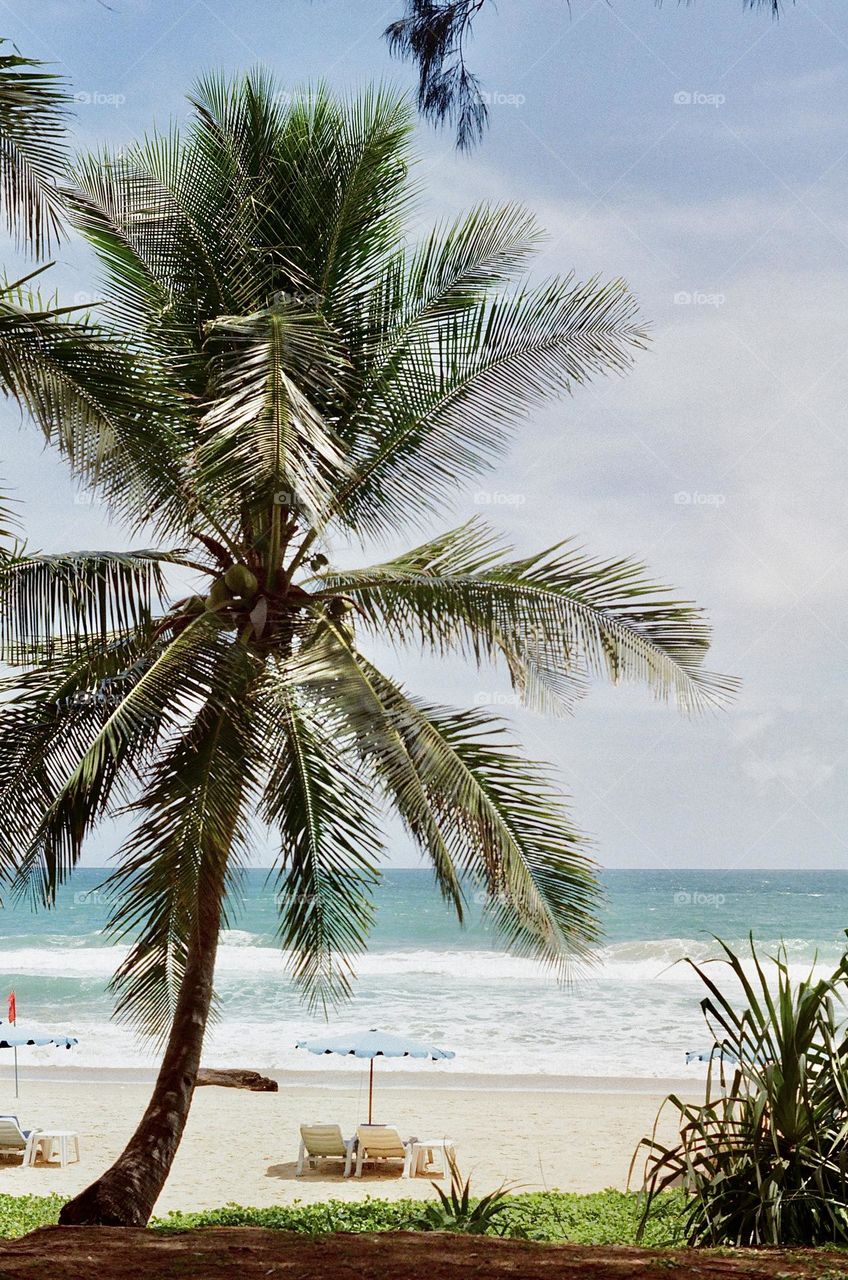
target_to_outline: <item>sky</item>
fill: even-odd
[[[529,753],[556,764],[574,816],[604,866],[692,868],[692,891],[708,892],[710,867],[845,867],[848,685],[846,454],[848,239],[848,30],[843,0],[800,0],[778,24],[732,0],[655,7],[653,0],[571,0],[503,0],[479,20],[470,58],[491,103],[491,129],[473,154],[456,154],[450,137],[421,124],[416,136],[422,197],[411,232],[478,202],[523,201],[550,233],[538,270],[625,279],[637,297],[652,340],[627,376],[607,378],[532,416],[493,473],[458,496],[452,525],[481,513],[528,553],[570,536],[599,556],[633,555],[647,562],[656,578],[707,608],[715,630],[709,666],[741,677],[740,693],[728,710],[689,720],[641,688],[594,687],[572,716],[553,721],[516,707],[504,676],[399,652],[374,655],[412,688],[458,705],[492,705],[513,722]],[[380,80],[412,90],[413,72],[390,57],[379,33],[399,12],[401,0],[109,0],[1,0],[0,33],[69,76],[77,97],[73,144],[82,151],[105,141],[118,144],[186,113],[184,95],[203,71],[267,65],[287,90],[321,79],[340,91]],[[43,452],[35,428],[2,406],[1,472],[14,489],[32,546],[50,550],[129,545],[103,509],[80,502],[58,461]],[[72,244],[61,250],[53,275],[65,299],[84,303],[98,296],[91,261]],[[116,848],[119,832],[110,828],[95,839],[86,860],[101,865]],[[398,866],[416,861],[403,835],[392,832],[391,860]]]

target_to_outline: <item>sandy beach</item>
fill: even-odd
[[[659,1103],[673,1081],[583,1080],[552,1086],[550,1082],[491,1077],[446,1079],[428,1085],[425,1073],[403,1076],[386,1074],[375,1094],[375,1121],[397,1124],[403,1136],[450,1137],[455,1141],[461,1170],[472,1175],[474,1188],[482,1193],[507,1180],[523,1190],[557,1189],[582,1192],[625,1187],[631,1158],[639,1138],[650,1132]],[[170,1179],[157,1206],[157,1213],[220,1206],[229,1202],[255,1206],[332,1198],[357,1199],[372,1195],[396,1198],[434,1194],[427,1177],[406,1181],[393,1172],[373,1173],[346,1180],[330,1167],[295,1178],[299,1123],[338,1121],[347,1135],[365,1115],[367,1098],[365,1073],[351,1072],[324,1079],[319,1087],[280,1076],[280,1092],[263,1094],[211,1087],[198,1089],[187,1130]],[[80,1164],[21,1168],[19,1161],[0,1160],[0,1192],[11,1194],[75,1193],[116,1157],[144,1109],[150,1083],[105,1072],[97,1079],[26,1078],[17,1102],[7,1078],[0,1088],[0,1107],[19,1116],[24,1127],[76,1130],[80,1136]]]

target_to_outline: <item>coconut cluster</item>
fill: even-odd
[[[238,563],[230,566],[223,575],[214,582],[205,600],[206,609],[214,611],[237,599],[242,602],[250,601],[256,594],[259,584],[256,576],[246,565]]]

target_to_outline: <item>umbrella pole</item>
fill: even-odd
[[[14,1046],[14,1062],[15,1084],[15,1098],[17,1099],[19,1096],[18,1064],[17,1050],[17,1046]]]
[[[368,1120],[369,1126],[372,1122],[373,1087],[374,1071],[374,1061],[373,1057],[370,1061],[369,1092],[369,1103]]]

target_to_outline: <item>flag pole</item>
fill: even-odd
[[[16,1022],[16,999],[14,990],[9,992],[7,1015],[10,1025],[14,1026]],[[18,1066],[17,1045],[13,1045],[14,1055],[15,1091],[15,1098],[19,1098],[19,1087]]]

